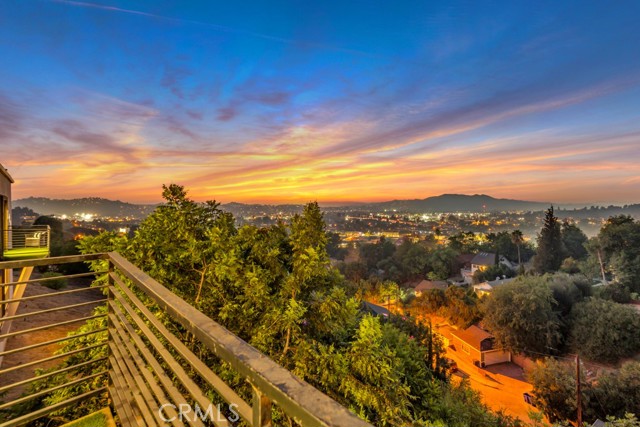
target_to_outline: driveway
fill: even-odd
[[[494,411],[503,410],[506,414],[517,417],[526,422],[530,422],[528,412],[534,408],[524,402],[523,393],[531,391],[532,386],[524,380],[522,369],[513,363],[504,363],[490,366],[486,369],[478,368],[455,350],[447,347],[447,356],[455,361],[458,366],[458,371],[452,375],[452,380],[456,381],[455,377],[468,378],[471,388],[479,392],[484,403]]]

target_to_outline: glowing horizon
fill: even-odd
[[[617,9],[595,2],[540,3],[536,10],[508,2],[485,7],[466,3],[381,5],[366,11],[357,6],[334,2],[302,6],[293,2],[239,9],[226,2],[164,2],[159,6],[140,1],[27,0],[5,3],[0,28],[0,52],[8,65],[0,69],[0,161],[14,177],[14,199],[36,196],[53,198],[102,197],[136,203],[159,203],[162,184],[177,183],[186,187],[194,199],[252,203],[302,203],[312,200],[327,204],[425,198],[445,193],[487,194],[493,197],[559,203],[640,203],[640,54],[635,43],[640,37],[640,4],[630,0]]]

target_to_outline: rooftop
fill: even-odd
[[[452,335],[457,337],[477,350],[481,351],[481,344],[484,340],[494,338],[491,334],[475,325],[473,325],[468,328],[462,331],[451,331]]]

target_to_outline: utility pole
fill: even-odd
[[[577,403],[577,427],[583,427],[582,418],[582,399],[581,392],[580,369],[580,359],[579,355],[576,355],[576,381]]]

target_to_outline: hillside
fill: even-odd
[[[30,209],[43,215],[67,215],[69,216],[80,213],[88,213],[108,217],[126,217],[143,218],[153,211],[156,205],[138,205],[120,201],[94,197],[77,199],[52,199],[40,197],[29,197],[29,198],[14,200],[13,207],[25,207]]]
[[[537,202],[508,199],[499,199],[486,195],[482,195],[442,194],[444,195],[429,197],[424,199],[404,200],[396,200],[385,202],[363,205],[362,208],[369,208],[375,210],[380,210],[385,209],[411,213],[428,212],[480,212],[485,211],[489,212],[510,211],[540,211],[549,207],[552,203],[544,202]]]

